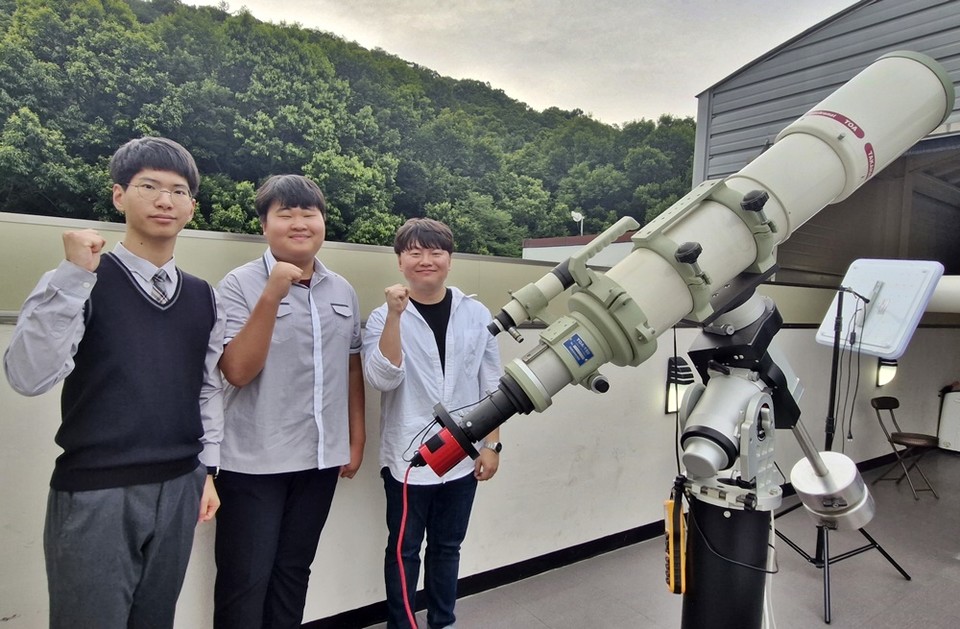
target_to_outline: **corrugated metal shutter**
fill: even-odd
[[[802,35],[710,89],[708,118],[698,122],[707,125],[704,145],[698,147],[706,156],[698,179],[722,177],[736,172],[758,155],[778,132],[884,53],[898,49],[915,50],[932,56],[943,64],[956,83],[960,83],[960,3],[956,0],[877,0],[856,6],[849,12]]]
[[[694,175],[696,182],[733,175],[763,151],[782,129],[884,53],[900,49],[920,51],[938,60],[960,86],[960,0],[872,0],[862,2],[814,27],[713,86],[700,96]],[[779,281],[836,284],[852,261],[861,257],[931,259],[942,261],[948,274],[960,274],[960,247],[955,246],[960,227],[960,108],[956,108],[939,132],[945,134],[922,143],[848,199],[817,214],[778,249]]]

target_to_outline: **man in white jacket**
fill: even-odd
[[[465,536],[478,481],[489,480],[498,469],[501,446],[497,429],[477,445],[480,455],[476,461],[464,460],[441,478],[428,467],[410,468],[409,463],[420,444],[438,430],[431,411],[437,402],[452,410],[469,407],[497,388],[501,367],[496,339],[485,329],[492,317],[486,307],[456,288],[445,284],[451,265],[454,238],[448,226],[429,218],[409,219],[397,232],[394,247],[406,283],[385,288],[386,302],[370,314],[363,341],[363,367],[368,383],[382,392],[380,464],[387,502],[388,542],[385,555],[385,578],[389,629],[410,628],[420,565],[419,552],[426,532],[428,542],[424,558],[428,626],[432,629],[453,627],[461,544]],[[402,518],[404,483],[407,487],[407,514],[401,548],[403,580],[397,550]]]

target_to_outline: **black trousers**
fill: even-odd
[[[222,503],[217,515],[215,554],[217,569],[214,596],[214,629],[293,629],[301,626],[310,572],[321,532],[327,518],[339,475],[339,467],[278,474],[253,475],[222,471],[215,483]]]

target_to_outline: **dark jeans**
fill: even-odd
[[[465,536],[477,485],[476,479],[471,475],[449,482],[433,485],[408,485],[407,492],[408,509],[402,551],[410,608],[415,609],[415,596],[420,568],[419,552],[426,532],[427,543],[424,560],[428,626],[432,629],[446,627],[455,623],[454,609],[456,600],[461,544]],[[387,505],[386,519],[389,532],[384,565],[384,571],[388,610],[387,629],[410,629],[404,605],[396,551],[403,508],[402,496],[403,484],[394,479],[386,467],[380,471],[384,482]]]
[[[287,473],[256,475],[222,471],[215,482],[222,504],[217,514],[215,553],[217,571],[214,593],[214,627],[218,629],[298,629],[301,625],[310,572],[322,529],[328,516],[339,474],[339,467]]]

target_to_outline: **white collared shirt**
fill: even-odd
[[[359,353],[361,346],[359,306],[355,291],[345,279],[315,260],[310,287],[294,284],[279,306],[272,339],[263,370],[249,384],[239,388],[225,383],[225,427],[221,453],[221,467],[225,470],[250,474],[269,474],[342,466],[350,461],[348,404],[350,355]],[[263,256],[228,273],[216,288],[226,314],[225,343],[229,343],[242,329],[260,298],[276,260],[269,249]]]
[[[402,359],[398,368],[380,353],[379,344],[387,312],[386,303],[374,310],[368,318],[363,343],[363,365],[365,378],[375,388],[381,391],[381,430],[380,467],[388,467],[396,480],[402,481],[410,459],[420,445],[440,429],[433,419],[433,407],[439,402],[456,420],[470,409],[456,411],[462,407],[469,407],[497,388],[501,372],[498,343],[486,327],[492,318],[487,308],[455,287],[450,287],[452,294],[451,313],[446,335],[445,370],[441,367],[439,352],[433,332],[411,302],[400,318]],[[436,484],[471,474],[474,468],[473,460],[466,458],[440,479],[429,467],[414,468],[408,477],[411,484]]]

